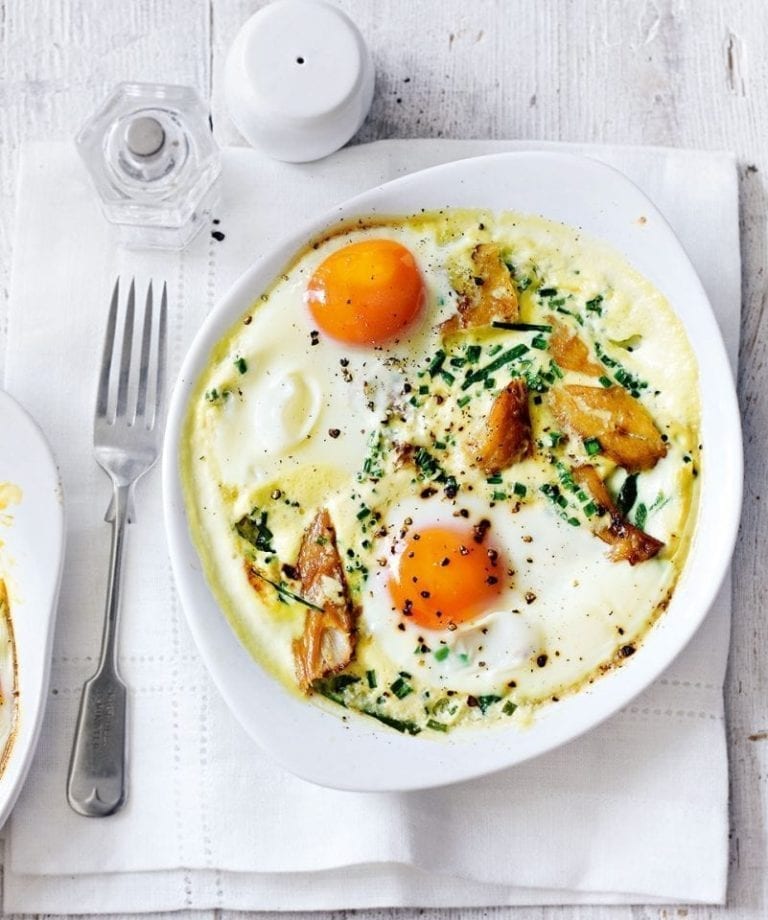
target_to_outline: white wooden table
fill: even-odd
[[[400,0],[335,0],[356,19],[374,52],[378,83],[372,110],[356,141],[395,137],[521,138],[678,146],[734,150],[740,158],[744,302],[739,391],[745,429],[746,469],[745,511],[734,564],[734,626],[726,693],[732,778],[730,891],[728,908],[514,908],[418,912],[434,920],[499,920],[508,917],[536,920],[760,918],[768,917],[768,780],[768,625],[764,613],[768,584],[765,556],[767,525],[760,506],[768,502],[768,429],[765,313],[768,300],[766,219],[768,162],[768,0]],[[70,137],[116,81],[130,79],[190,84],[212,99],[216,135],[221,143],[241,143],[227,119],[221,89],[224,56],[240,23],[263,3],[258,0],[0,0],[0,357],[3,353],[19,147],[22,141]],[[376,910],[359,913],[361,920],[400,920],[417,912]],[[318,920],[342,920],[353,912],[311,916]]]

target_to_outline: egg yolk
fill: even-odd
[[[400,556],[397,574],[389,583],[390,594],[397,608],[405,617],[421,627],[434,630],[450,629],[487,611],[502,590],[503,562],[496,551],[474,541],[474,532],[435,527],[423,529],[410,535]]]
[[[387,341],[410,324],[420,311],[425,300],[424,282],[413,255],[401,244],[389,239],[371,239],[348,245],[328,256],[315,271],[308,284],[306,301],[317,325],[330,336],[343,342],[358,345],[375,345]]]

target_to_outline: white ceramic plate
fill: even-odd
[[[740,513],[742,478],[741,427],[732,379],[720,333],[700,281],[674,233],[650,200],[620,172],[588,158],[552,153],[510,153],[459,161],[401,178],[359,196],[301,228],[251,267],[217,306],[197,336],[183,366],[171,403],[164,456],[165,513],[173,566],[182,601],[200,652],[229,707],[259,744],[289,770],[309,780],[332,787],[357,790],[405,790],[447,784],[508,767],[565,743],[615,713],[654,680],[685,646],[705,616],[724,576],[734,545]],[[665,294],[685,325],[701,371],[703,464],[697,537],[669,608],[647,636],[637,654],[588,688],[542,711],[531,728],[500,727],[437,740],[405,737],[370,720],[352,715],[347,721],[291,696],[242,649],[206,585],[187,527],[178,469],[178,441],[190,393],[214,346],[309,239],[340,220],[371,214],[407,214],[444,207],[463,207],[539,214],[578,227],[610,244]]]
[[[64,550],[64,516],[62,488],[54,459],[42,432],[26,411],[5,392],[0,391],[0,483],[10,482],[21,490],[20,501],[1,512],[3,520],[0,524],[0,575],[5,581],[9,592],[11,616],[15,638],[18,670],[18,723],[15,740],[0,780],[0,826],[6,820],[20,791],[33,756],[45,709],[57,602]]]

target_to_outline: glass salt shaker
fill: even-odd
[[[76,138],[77,148],[90,174],[106,218],[118,227],[121,242],[133,248],[183,249],[208,222],[219,195],[220,153],[212,134],[209,113],[196,92],[189,87],[157,84],[121,83],[83,127]]]

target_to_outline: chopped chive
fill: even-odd
[[[492,501],[505,501],[507,498],[507,493],[499,491],[494,491],[492,494]]]
[[[515,495],[521,497],[525,497],[527,493],[527,488],[523,483],[516,482],[513,489]]]
[[[413,692],[413,688],[401,677],[399,677],[390,685],[390,689],[399,700],[404,698]]]
[[[648,510],[644,503],[638,503],[635,513],[635,525],[642,530],[645,526],[647,519]]]
[[[485,714],[489,707],[495,703],[501,700],[500,696],[493,694],[488,694],[486,695],[478,696],[477,699],[478,706],[483,714]]]
[[[426,395],[429,393],[429,389],[428,385],[422,384],[421,386],[420,384],[418,391],[420,395]]]
[[[568,523],[573,526],[580,526],[580,522],[578,518],[574,517],[568,517],[567,520]]]
[[[538,290],[539,297],[552,297],[556,296],[558,292],[556,288],[542,288]]]
[[[531,343],[532,347],[541,350],[545,350],[547,347],[547,341],[542,335],[537,335],[532,339]]]
[[[430,376],[434,377],[441,369],[446,357],[446,353],[440,348],[435,354],[429,364],[427,369]]]
[[[421,730],[415,723],[401,720],[391,717],[372,709],[363,709],[362,712],[371,717],[400,732],[415,735],[419,734]]]
[[[273,587],[281,598],[288,598],[316,611],[323,612],[323,608],[294,593],[290,591],[281,584],[270,579],[255,569],[250,569],[256,576]]]
[[[321,695],[343,707],[347,709],[347,705],[342,695],[336,693],[327,687],[319,686],[318,689]]]
[[[586,312],[593,312],[602,317],[602,303],[604,298],[602,294],[599,294],[585,303]]]
[[[524,375],[525,381],[528,389],[538,394],[545,393],[548,391],[549,387],[539,371],[533,373],[529,370],[527,370]]]
[[[481,346],[477,345],[469,345],[466,349],[466,360],[471,363],[475,363],[479,358],[482,350]]]
[[[462,408],[468,404],[471,398],[468,394],[458,399],[458,405]]]
[[[586,504],[585,504],[583,509],[587,517],[592,517],[597,511],[597,507],[594,502],[590,501]]]
[[[550,305],[556,308],[560,308],[565,304],[566,300],[564,297],[559,297],[550,301]]]
[[[503,346],[497,343],[489,347],[488,352],[489,356],[492,357],[502,350]]]
[[[357,519],[362,521],[371,514],[371,510],[367,507],[363,506],[360,510],[356,515]]]
[[[600,442],[597,438],[588,438],[583,442],[586,452],[589,456],[593,456],[601,452],[602,446]]]
[[[416,407],[420,407],[422,405],[421,404],[415,395],[410,398],[409,402],[412,406]]]
[[[489,377],[485,379],[484,386],[487,389],[492,389],[495,385],[496,382],[494,378]]]
[[[350,686],[360,682],[360,677],[347,674],[339,674],[332,679],[332,686],[334,691],[339,692]]]
[[[437,449],[444,450],[446,449],[446,443],[441,441],[435,441],[433,446]]]
[[[366,677],[369,689],[374,689],[378,687],[377,680],[376,670],[366,670]]]
[[[227,400],[230,395],[230,391],[225,388],[220,393],[216,387],[205,393],[205,399],[212,404],[219,404]]]
[[[557,466],[559,477],[563,486],[571,492],[578,492],[578,487],[574,479],[570,470],[562,463],[558,463]]]
[[[613,382],[608,377],[604,376],[599,376],[599,382],[603,387],[608,388],[612,386]]]
[[[450,386],[455,382],[455,376],[449,372],[442,369],[439,373],[441,378]]]
[[[616,505],[622,517],[626,517],[634,505],[637,498],[637,473],[629,474],[625,479],[622,485],[616,500]]]
[[[485,479],[490,484],[500,484],[504,481],[500,473],[497,473]]]
[[[469,375],[462,384],[462,389],[466,389],[473,384],[488,377],[493,372],[500,369],[525,354],[530,350],[528,345],[520,344],[504,352],[488,364]]]
[[[552,332],[552,326],[544,324],[514,323],[499,321],[492,321],[492,327],[508,330],[521,331]]]
[[[433,730],[445,733],[448,729],[447,725],[433,719],[429,719],[427,722],[427,727]]]
[[[267,525],[268,517],[267,512],[254,507],[250,513],[241,518],[234,524],[234,528],[238,535],[261,552],[274,553],[275,549],[272,544],[273,534]]]
[[[467,361],[466,357],[459,356],[455,356],[450,359],[449,364],[454,367],[459,368],[463,367]]]
[[[248,366],[246,360],[242,357],[238,357],[234,362],[235,366],[241,375],[246,373]]]
[[[640,380],[621,367],[618,367],[615,371],[615,378],[622,386],[631,391],[632,396],[639,397],[639,391],[648,387],[647,382]]]
[[[436,660],[442,662],[447,658],[449,654],[449,650],[448,646],[441,646],[434,652],[434,656]]]
[[[502,708],[502,712],[506,715],[511,716],[515,712],[517,708],[517,704],[510,700],[507,700]]]
[[[414,459],[417,466],[423,475],[432,477],[442,472],[436,459],[423,447],[419,447]]]
[[[617,367],[617,361],[612,358],[606,354],[598,343],[596,343],[595,348],[597,354],[599,359],[606,367],[613,368]]]

